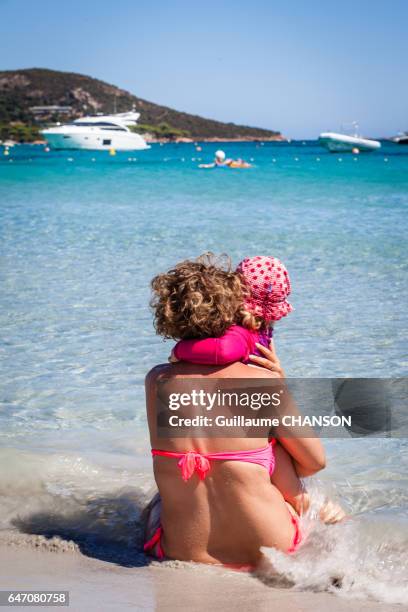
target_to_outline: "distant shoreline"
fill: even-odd
[[[196,138],[188,138],[184,137],[176,139],[156,138],[145,138],[146,142],[151,143],[188,143],[192,144],[200,142],[212,143],[221,142],[257,142],[282,141],[286,143],[287,139],[281,135],[262,138],[258,137],[232,137],[228,138],[218,137]]]
[[[252,142],[256,143],[265,142],[288,142],[288,139],[280,135],[279,136],[260,138],[247,137],[225,138],[220,137],[200,138],[188,138],[184,137],[175,139],[163,138],[152,138],[144,137],[148,144],[192,144],[205,143]],[[0,146],[13,146],[21,144],[28,145],[45,145],[47,144],[45,140],[28,141],[18,141],[8,140],[5,142],[0,142]]]

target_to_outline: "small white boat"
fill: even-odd
[[[131,112],[108,115],[85,116],[65,125],[59,125],[45,129],[40,132],[46,140],[51,149],[72,149],[105,150],[114,149],[118,151],[144,150],[150,148],[141,135],[130,130],[128,126],[135,126],[140,115],[139,113],[132,111]]]
[[[354,122],[352,125],[354,129],[354,134],[350,135],[342,133],[326,132],[321,133],[319,137],[319,143],[330,151],[333,152],[365,152],[377,150],[381,148],[381,142],[372,139],[364,138],[357,133],[358,125]]]
[[[391,138],[391,141],[397,144],[408,145],[408,133],[406,132],[404,133],[402,132],[398,134],[395,137]]]

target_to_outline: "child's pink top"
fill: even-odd
[[[250,354],[260,354],[257,350],[255,345],[256,341],[268,347],[271,336],[272,335],[266,332],[251,331],[238,325],[232,325],[223,336],[217,338],[213,338],[186,340],[179,341],[174,348],[174,355],[179,360],[199,364],[213,364],[220,365],[240,361],[247,363]]]

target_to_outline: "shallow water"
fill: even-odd
[[[209,159],[216,147],[204,143],[199,154],[192,145],[158,145],[137,155],[97,153],[44,153],[40,147],[16,147],[0,157],[0,191],[1,275],[0,314],[2,368],[0,372],[0,483],[2,528],[43,534],[51,515],[62,517],[50,530],[63,537],[106,543],[106,524],[110,525],[113,540],[123,544],[130,524],[138,524],[140,509],[152,490],[144,410],[143,377],[151,366],[166,359],[172,345],[154,336],[148,304],[151,276],[185,257],[193,257],[204,251],[227,252],[236,264],[243,256],[271,252],[285,262],[291,274],[295,312],[276,326],[276,345],[288,376],[404,377],[407,366],[406,251],[408,188],[408,150],[388,144],[380,152],[367,155],[330,155],[313,143],[224,145],[228,154],[255,160],[252,170],[198,170],[197,163]],[[357,519],[338,538],[350,545],[335,548],[336,570],[346,577],[348,593],[396,602],[406,595],[391,590],[392,572],[407,572],[407,557],[400,544],[408,539],[407,448],[405,440],[370,440],[328,441],[329,466],[319,481],[318,490],[333,490]],[[297,569],[282,568],[300,588],[331,589],[322,565],[321,542],[308,552],[315,560],[315,571],[305,573],[300,552]],[[347,566],[347,552],[358,539],[361,553]],[[358,570],[359,557],[365,560],[367,572]],[[397,520],[400,539],[391,539]]]

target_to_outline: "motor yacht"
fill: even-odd
[[[137,124],[140,113],[133,112],[117,113],[110,115],[96,115],[79,118],[70,123],[55,126],[41,130],[42,135],[51,149],[64,149],[113,150],[122,151],[141,150],[150,148],[141,135],[132,131],[130,127]]]

